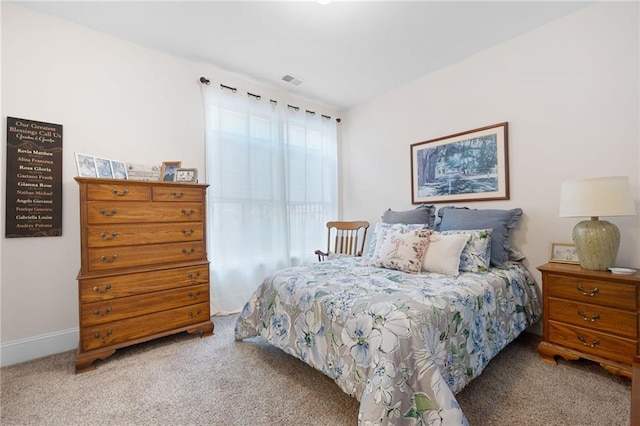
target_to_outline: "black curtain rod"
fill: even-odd
[[[233,92],[233,93],[237,92],[237,88],[221,84],[220,83],[220,88],[229,90]],[[206,85],[210,85],[210,80],[203,76],[199,80],[202,84]],[[258,95],[248,92],[247,91],[247,95],[256,99],[259,100],[261,99],[261,95]],[[296,110],[294,111],[299,111],[300,109],[299,107],[287,104],[287,107]],[[311,115],[315,115],[315,111],[305,110],[305,112]],[[321,117],[328,119],[331,119],[331,116],[321,114]],[[336,120],[339,124],[341,122],[341,118],[336,118]],[[271,99],[270,102],[277,104],[277,101]]]

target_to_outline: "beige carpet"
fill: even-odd
[[[107,360],[98,362],[96,370],[79,375],[74,374],[75,350],[1,369],[1,425],[333,425],[357,425],[358,400],[343,393],[334,382],[305,364],[257,339],[236,343],[233,338],[234,316],[213,318],[216,327],[214,336],[202,339],[186,334],[166,338],[120,350]],[[589,362],[561,362],[557,367],[538,360],[535,348],[539,338],[526,333],[490,362],[484,373],[458,395],[458,399],[471,425],[628,425],[630,399],[629,380],[613,376]]]

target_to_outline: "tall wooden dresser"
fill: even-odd
[[[206,184],[134,181],[88,178],[75,178],[79,185],[81,226],[81,268],[78,275],[80,340],[76,360],[76,374],[95,368],[92,362],[111,356],[119,348],[184,331],[208,336],[213,333],[213,324],[210,317],[209,266],[206,250]]]
[[[541,358],[555,364],[554,356],[558,355],[567,360],[582,358],[597,362],[611,373],[632,378],[632,363],[635,356],[640,353],[640,274],[624,275],[617,275],[607,271],[595,271],[583,269],[579,265],[556,263],[549,263],[537,268],[542,272],[543,312],[543,339],[537,348]]]

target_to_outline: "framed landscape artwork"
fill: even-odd
[[[509,200],[508,149],[508,122],[497,124],[413,144],[410,146],[411,156],[412,204],[449,202],[500,200]]]

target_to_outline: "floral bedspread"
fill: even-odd
[[[341,258],[308,266],[287,268],[268,277],[247,302],[236,324],[235,339],[239,340],[260,335],[271,344],[300,359],[333,379],[343,391],[361,401],[358,423],[362,425],[464,425],[468,424],[454,396],[468,383],[480,374],[491,359],[526,328],[540,319],[541,310],[532,277],[523,265],[512,261],[506,270],[492,268],[489,273],[461,273],[457,278],[429,273],[417,275],[367,266],[363,258]]]

